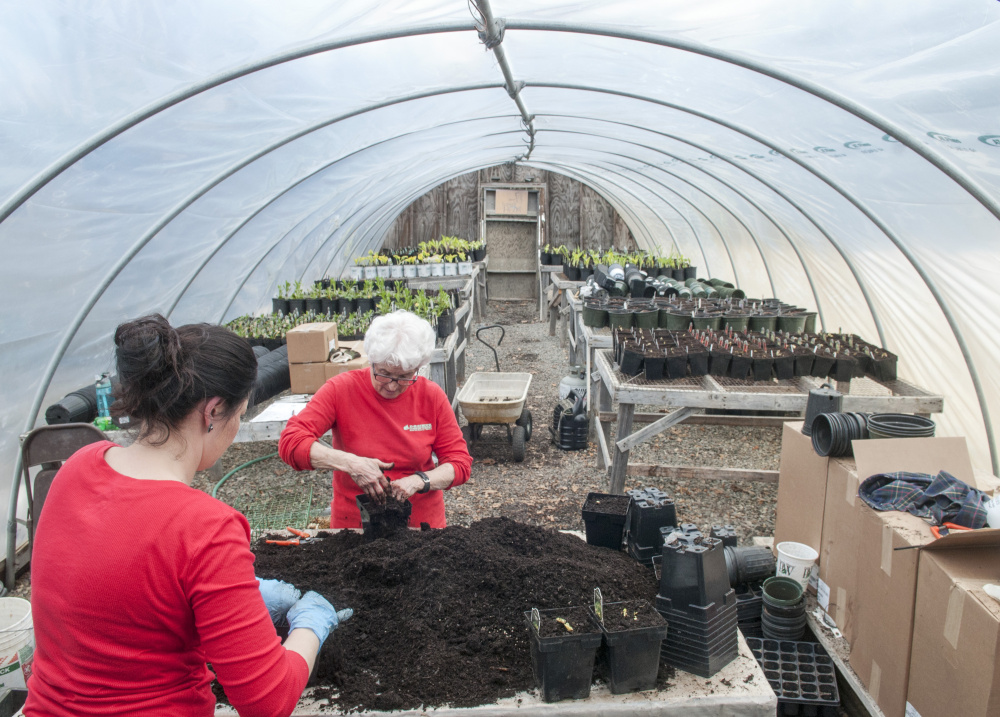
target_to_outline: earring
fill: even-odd
[[[210,423],[207,430],[208,430],[209,433],[212,432],[213,428],[214,428],[214,424]]]

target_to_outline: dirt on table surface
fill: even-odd
[[[333,632],[322,650],[316,677],[320,687],[314,696],[330,698],[339,710],[388,710],[488,704],[534,687],[529,642],[529,628],[523,613],[531,609],[563,608],[591,604],[596,586],[609,601],[655,598],[656,584],[652,572],[623,553],[586,544],[577,537],[499,517],[441,530],[403,530],[369,543],[360,534],[344,531],[294,549],[257,543],[256,573],[263,578],[278,578],[325,595],[337,608],[354,607],[355,615]]]

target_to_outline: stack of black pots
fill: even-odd
[[[868,423],[868,414],[849,412],[818,413],[813,420],[810,433],[813,447],[816,453],[821,456],[838,457],[853,455],[852,441],[865,439],[869,438]]]
[[[642,564],[651,565],[654,555],[660,552],[662,543],[661,528],[669,526],[671,531],[676,524],[676,512],[673,500],[663,491],[653,488],[628,490],[630,501],[626,517],[626,548],[629,555]]]
[[[661,553],[661,575],[656,608],[668,622],[670,629],[661,649],[661,660],[675,667],[708,679],[736,658],[738,652],[737,607],[735,592],[729,585],[722,540],[703,536],[694,525],[683,525],[679,529],[665,533]]]
[[[762,625],[763,637],[778,640],[800,640],[804,634],[806,622],[804,591],[800,583],[792,578],[778,576],[765,579],[762,588]]]

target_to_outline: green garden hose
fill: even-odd
[[[234,468],[224,475],[214,486],[211,494],[213,498],[217,497],[217,493],[220,487],[233,475],[239,471],[249,466],[259,462],[279,455],[277,451],[269,454],[250,460]]]

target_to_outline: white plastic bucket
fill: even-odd
[[[26,689],[26,680],[30,675],[34,649],[34,636],[30,603],[25,599],[14,597],[0,598],[0,687],[15,689]]]
[[[796,542],[786,541],[777,544],[778,556],[776,566],[776,575],[792,578],[801,584],[804,592],[808,587],[810,579],[818,554],[812,547]]]

